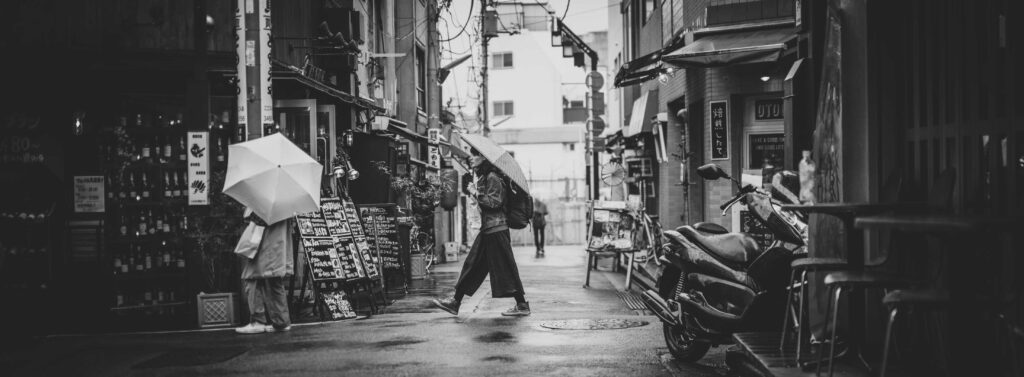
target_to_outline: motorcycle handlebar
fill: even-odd
[[[756,191],[756,188],[750,185],[746,185],[740,189],[736,196],[720,206],[720,209],[724,211],[733,205],[738,201],[742,199],[747,193],[751,192]]]

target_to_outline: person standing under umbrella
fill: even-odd
[[[256,215],[247,210],[247,220],[259,226],[264,227],[262,239],[253,258],[242,258],[242,278],[243,288],[251,319],[249,324],[235,329],[237,333],[250,334],[289,331],[291,326],[284,279],[293,274],[294,262],[292,252],[292,238],[289,232],[293,229],[290,219],[282,220],[269,226]]]
[[[511,246],[509,230],[504,210],[507,188],[497,169],[474,148],[470,160],[470,165],[479,179],[470,188],[470,192],[476,200],[481,212],[481,228],[467,257],[456,285],[454,296],[448,298],[434,299],[433,302],[437,307],[457,316],[464,295],[473,295],[490,273],[492,298],[515,298],[516,305],[501,314],[505,316],[527,316],[531,314],[529,303],[525,300],[523,287]]]

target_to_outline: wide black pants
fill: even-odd
[[[489,234],[478,234],[464,264],[458,281],[455,286],[456,292],[472,296],[484,281],[489,273],[493,298],[507,298],[524,294],[523,286],[519,274],[511,246],[509,229]]]

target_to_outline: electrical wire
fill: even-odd
[[[572,0],[567,0],[567,4],[565,9],[563,13],[563,16],[559,19],[563,21],[564,21],[565,17],[567,16],[569,7],[570,7],[571,1]]]
[[[476,0],[470,0],[471,7],[468,13],[468,17],[466,21],[463,25],[462,28],[458,34],[454,36],[439,42],[447,42],[457,38],[463,34],[472,19],[473,10],[475,5]]]

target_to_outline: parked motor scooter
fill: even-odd
[[[641,295],[645,305],[661,319],[666,344],[675,358],[685,361],[701,360],[710,347],[732,343],[731,335],[735,332],[780,330],[791,261],[805,253],[807,223],[797,214],[781,210],[781,205],[791,202],[792,195],[776,195],[750,185],[742,186],[716,165],[708,164],[698,168],[698,175],[707,180],[731,179],[739,189],[737,195],[720,206],[724,216],[735,203],[745,203],[752,215],[772,233],[775,241],[763,250],[749,234],[736,232],[728,233],[722,226],[700,223],[663,232],[667,243],[663,246],[661,259],[668,265],[657,283],[657,290],[648,290]],[[784,179],[797,179],[793,172],[779,172]]]

